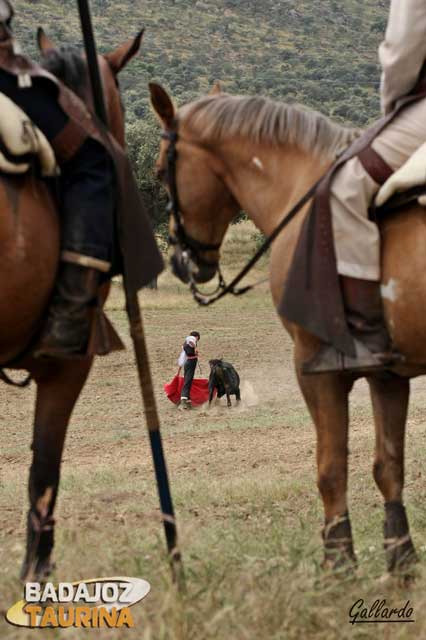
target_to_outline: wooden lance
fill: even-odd
[[[177,530],[161,435],[159,417],[154,392],[141,312],[136,291],[129,287],[126,276],[126,255],[123,251],[124,272],[123,277],[127,312],[136,360],[152,454],[167,545],[174,578],[182,585],[183,573],[181,558],[177,544]],[[103,124],[108,128],[108,121],[103,90],[99,68],[96,46],[88,0],[77,0],[78,4],[85,49],[89,71],[96,115]]]

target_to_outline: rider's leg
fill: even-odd
[[[331,196],[331,208],[338,272],[341,277],[342,291],[349,325],[354,337],[362,343],[356,359],[348,359],[330,346],[323,347],[304,367],[304,373],[311,373],[340,370],[382,369],[395,361],[395,354],[390,353],[390,340],[383,320],[380,287],[380,237],[378,227],[368,217],[368,210],[380,186],[368,175],[358,158],[353,158],[339,170],[333,182]],[[407,108],[376,138],[372,146],[392,169],[398,169],[426,140],[426,100],[422,100]]]
[[[104,148],[96,141],[88,139],[74,157],[61,165],[61,204],[60,208],[62,261],[58,273],[58,278],[49,314],[47,328],[37,351],[38,356],[63,356],[84,351],[89,337],[90,325],[89,307],[95,303],[100,282],[110,270],[113,246],[115,177],[112,162]],[[42,78],[33,79],[31,87],[21,88],[15,76],[0,69],[0,90],[16,103],[43,132],[51,143],[68,124],[68,118],[57,102],[57,89],[53,82]]]
[[[358,158],[353,158],[338,171],[332,185],[331,196],[331,207],[338,273],[343,276],[372,281],[380,281],[380,236],[376,223],[368,219],[368,210],[380,187],[366,172]],[[374,139],[373,148],[394,171],[401,167],[408,159],[426,140],[426,98],[408,107]]]
[[[197,359],[190,359],[185,363],[184,370],[184,384],[181,393],[181,406],[185,408],[191,406],[190,393],[194,376],[196,371]]]
[[[37,357],[58,357],[85,352],[89,338],[91,325],[91,309],[96,304],[98,289],[101,282],[107,278],[111,268],[113,244],[115,196],[115,181],[113,164],[106,150],[96,141],[88,139],[73,158],[62,166],[62,204],[61,209],[62,261],[45,331],[37,350]]]
[[[380,239],[379,230],[375,222],[369,220],[368,213],[369,207],[380,187],[368,174],[358,158],[352,158],[337,173],[332,185],[330,202],[332,215],[333,231],[338,273],[342,276],[377,282],[380,280]]]

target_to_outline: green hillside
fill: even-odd
[[[129,126],[129,140],[141,187],[145,190],[153,190],[152,177],[146,170],[152,163],[157,136],[148,102],[147,83],[154,78],[171,90],[178,103],[194,98],[207,91],[215,80],[220,79],[230,93],[260,93],[290,102],[298,102],[315,108],[343,122],[362,126],[377,117],[379,108],[378,93],[379,70],[377,60],[377,48],[384,32],[389,3],[381,0],[119,0],[92,0],[91,4],[99,45],[102,50],[111,48],[139,30],[143,24],[146,28],[142,53],[121,76]],[[37,25],[42,24],[58,42],[77,43],[81,40],[75,0],[15,0],[18,36],[29,53],[35,54],[34,33]]]

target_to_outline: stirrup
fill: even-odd
[[[372,353],[361,341],[355,340],[356,357],[351,357],[339,351],[331,345],[324,345],[319,350],[311,359],[303,363],[301,369],[302,375],[309,375],[341,372],[354,373],[372,372],[387,371],[396,365],[404,362],[405,358],[397,352],[393,351],[378,353]]]

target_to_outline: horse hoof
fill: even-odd
[[[393,576],[399,589],[409,589],[413,587],[418,577],[418,573],[413,570],[413,567],[411,570],[404,573]]]
[[[46,578],[50,576],[52,572],[56,569],[56,564],[49,558],[44,558],[46,559],[36,561],[30,564],[26,562],[23,564],[20,575],[20,580],[25,584],[29,582],[43,582]]]
[[[388,572],[398,577],[413,575],[413,567],[418,561],[418,557],[409,532],[408,521],[405,508],[401,502],[391,502],[385,503],[385,537],[384,546]]]
[[[404,572],[397,573],[395,572],[392,573],[388,572],[377,579],[377,583],[382,587],[386,587],[394,585],[400,588],[404,589],[408,589],[412,587],[416,581],[418,577],[418,573],[414,570],[414,566]]]
[[[345,576],[352,574],[357,566],[356,556],[353,549],[352,536],[350,521],[348,513],[346,512],[326,522],[322,534],[324,542],[324,560],[322,564],[323,568],[337,574]]]
[[[336,552],[332,554],[326,552],[321,566],[323,570],[337,577],[347,578],[355,574],[357,567],[357,562],[355,554],[343,550],[340,552]]]
[[[418,576],[418,570],[416,566],[418,562],[418,557],[413,547],[408,554],[403,559],[398,561],[388,573],[396,580],[398,586],[404,587],[408,587],[413,584]]]

